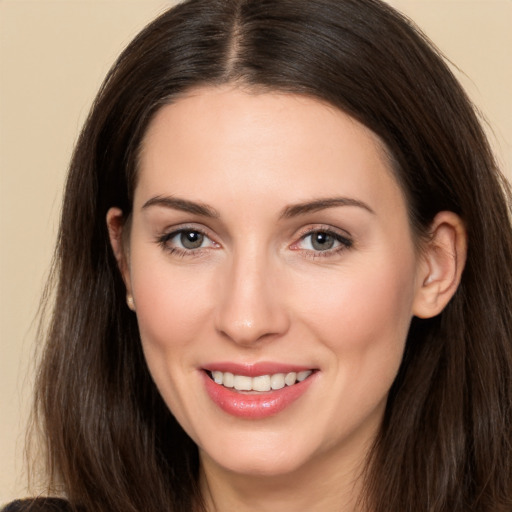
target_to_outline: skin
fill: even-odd
[[[367,452],[379,429],[389,389],[399,368],[412,315],[428,317],[438,314],[455,292],[464,263],[465,235],[461,219],[449,212],[441,212],[432,223],[432,240],[419,251],[411,233],[405,202],[378,136],[342,112],[312,98],[274,93],[256,93],[232,86],[197,89],[160,110],[152,121],[143,142],[129,237],[123,237],[124,216],[118,208],[112,208],[106,216],[113,248],[138,320],[144,353],[154,381],[173,414],[199,447],[201,460],[201,484],[208,510],[269,511],[353,511],[361,489],[361,473]],[[206,394],[201,369],[213,361],[252,363],[267,361],[300,365],[317,370],[309,387],[301,397],[278,414],[262,419],[237,418],[221,410]],[[214,217],[187,210],[160,198],[177,198],[207,206]],[[181,244],[180,229],[204,234],[201,248],[187,249]],[[340,197],[351,204],[319,205],[307,212],[291,206]],[[331,232],[332,247],[325,251],[312,244],[312,233]]]

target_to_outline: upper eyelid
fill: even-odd
[[[204,227],[199,226],[190,224],[185,225],[171,226],[165,228],[161,230],[160,236],[168,236],[175,235],[182,232],[186,231],[197,232],[208,237],[208,238],[212,238],[210,230]]]
[[[325,232],[331,234],[336,235],[341,237],[352,241],[353,237],[352,237],[351,233],[344,229],[322,224],[313,225],[299,229],[296,236],[301,239],[311,234],[318,232]]]

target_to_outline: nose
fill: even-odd
[[[221,334],[241,346],[252,346],[278,337],[286,333],[289,327],[289,316],[286,306],[282,275],[280,279],[279,266],[268,257],[263,254],[250,254],[244,253],[234,258],[223,276],[217,303],[216,328]]]

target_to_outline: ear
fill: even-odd
[[[107,213],[106,220],[109,236],[111,246],[127,291],[127,304],[130,309],[135,310],[132,293],[130,273],[129,254],[127,243],[127,234],[125,231],[129,228],[121,210],[112,206]]]
[[[418,278],[418,286],[413,305],[413,315],[422,318],[430,318],[440,313],[453,296],[459,284],[466,259],[467,245],[467,235],[462,219],[453,212],[444,211],[437,214],[431,226],[430,236],[422,251],[420,267]]]

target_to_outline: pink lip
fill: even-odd
[[[262,419],[276,414],[280,412],[297,400],[304,394],[315,379],[315,373],[303,381],[290,386],[286,386],[279,390],[251,394],[238,392],[215,383],[210,377],[206,371],[202,371],[203,380],[207,392],[212,401],[225,412],[236,417],[248,419]],[[251,367],[252,375],[262,375],[270,373],[287,373],[294,370],[275,372],[260,372],[262,371],[253,372]],[[239,368],[236,372],[231,372],[243,375],[250,375]],[[216,364],[214,368],[220,371],[231,371],[230,369],[222,370]]]

